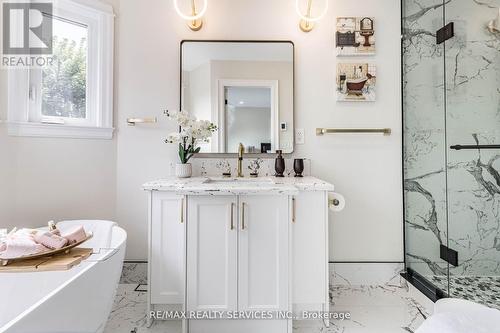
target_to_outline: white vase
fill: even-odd
[[[184,163],[186,164],[181,163],[177,163],[176,166],[175,171],[176,177],[181,178],[188,178],[192,176],[192,165],[189,163]]]

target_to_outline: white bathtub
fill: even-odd
[[[426,320],[416,331],[416,333],[496,333],[500,332],[500,310],[489,308],[483,305],[466,300],[453,298],[444,298],[437,301],[434,306],[434,314]]]
[[[122,229],[108,221],[81,220],[58,222],[58,227],[63,230],[73,225],[84,225],[85,229],[94,233],[94,237],[82,245],[82,247],[91,247],[99,254],[94,254],[87,260],[67,271],[24,273],[0,273],[0,332],[19,333],[92,333],[103,331],[112,306],[122,269],[122,264],[124,259],[127,233]]]

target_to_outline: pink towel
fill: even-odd
[[[50,250],[44,246],[40,244],[36,243],[32,237],[14,237],[6,240],[0,246],[0,259],[9,259],[18,258],[24,256],[36,254]]]
[[[86,239],[87,236],[83,226],[77,226],[70,229],[61,236],[65,238],[69,241],[70,244],[73,243],[79,242],[85,239]]]
[[[49,233],[55,234],[53,235],[61,236],[60,230],[58,229],[54,229],[49,231],[51,232]]]
[[[59,249],[65,246],[68,242],[68,240],[52,232],[39,232],[34,236],[34,240],[38,243],[41,244],[46,247],[52,249]]]

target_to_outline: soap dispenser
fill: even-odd
[[[282,155],[282,150],[277,150],[276,153],[278,154],[275,160],[275,169],[276,173],[275,176],[278,177],[284,177],[285,165],[285,161]]]

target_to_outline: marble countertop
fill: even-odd
[[[275,177],[239,178],[203,177],[196,177],[181,179],[173,177],[149,182],[143,184],[143,189],[150,191],[173,191],[180,194],[189,195],[203,195],[252,194],[271,194],[296,195],[300,191],[333,191],[335,187],[331,184],[314,177],[307,176],[302,178],[289,177],[279,178]]]

